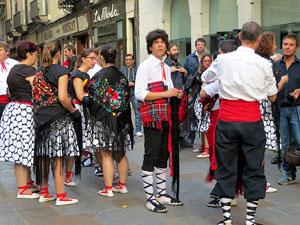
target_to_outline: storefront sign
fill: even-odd
[[[107,20],[108,19],[116,17],[120,15],[120,11],[118,6],[120,6],[117,4],[113,4],[110,6],[106,6],[101,8],[103,9],[95,10],[94,15],[94,20],[93,22],[95,23]]]
[[[63,22],[52,27],[46,30],[45,30],[38,34],[38,38],[41,35],[42,41],[38,43],[44,43],[49,40],[53,40],[82,31],[87,30],[88,28],[88,23],[87,16],[86,14],[82,14],[79,16]]]
[[[87,14],[84,14],[78,17],[77,18],[78,25],[78,29],[79,33],[81,31],[87,30],[88,28],[88,23]]]
[[[74,18],[72,19],[57,25],[47,30],[42,32],[43,43],[49,40],[53,40],[61,37],[64,36],[78,32],[77,18]]]

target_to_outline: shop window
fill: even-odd
[[[123,37],[123,21],[117,21],[117,39],[122,39]]]
[[[238,12],[237,1],[235,0],[210,0],[210,32],[211,34],[215,34],[216,32],[229,31],[238,28]]]
[[[170,20],[170,26],[171,30],[170,35],[170,42],[171,42],[177,45],[179,50],[179,61],[182,65],[184,61],[184,60],[187,55],[191,53],[191,19],[189,11],[189,5],[188,0],[173,0],[172,3],[171,7]]]
[[[262,26],[271,26],[290,23],[299,22],[300,22],[300,1],[298,0],[280,1],[282,0],[262,0],[261,4],[262,12]]]

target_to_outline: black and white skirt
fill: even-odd
[[[38,157],[42,156],[46,156],[50,158],[61,157],[67,157],[80,156],[80,152],[75,131],[71,117],[67,115],[52,123],[48,128],[41,131],[36,131],[36,139],[35,156]]]
[[[6,106],[1,119],[0,126],[0,161],[8,161],[23,165],[29,167],[33,165],[34,150],[35,132],[34,128],[33,107],[32,105],[21,103],[11,102]]]
[[[191,130],[199,132],[207,132],[208,128],[209,128],[210,122],[209,112],[207,111],[206,110],[203,114],[203,104],[199,101],[200,99],[200,95],[197,95],[197,97],[194,104],[194,109],[195,115],[197,119],[196,118],[196,123],[191,123],[190,131]]]
[[[272,151],[277,150],[278,150],[278,140],[276,134],[276,127],[274,122],[274,118],[272,112],[271,102],[268,100],[262,100],[260,103],[260,109],[264,126],[265,133],[266,137],[266,142],[265,149],[272,150]]]
[[[91,116],[87,125],[87,136],[86,141],[87,145],[87,149],[92,152],[98,152],[102,149],[104,149],[108,152],[111,152],[114,160],[119,161],[122,159],[126,152],[126,151],[131,150],[132,142],[131,144],[130,130],[126,128],[126,124],[122,131],[119,131],[117,134],[105,127],[101,121],[96,120]]]

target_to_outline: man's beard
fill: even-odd
[[[178,61],[178,58],[179,54],[170,54],[170,59],[176,62]]]

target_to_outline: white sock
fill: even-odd
[[[229,222],[232,223],[231,214],[231,200],[233,199],[227,198],[221,198],[220,200],[223,212],[224,221],[224,225],[225,224]]]
[[[258,204],[258,200],[254,201],[247,200],[247,210],[246,221],[246,225],[254,225],[255,223],[255,217],[256,211]]]
[[[166,194],[166,178],[167,168],[155,168],[156,175],[157,189],[157,196],[160,200],[160,202],[169,202],[172,200],[169,198],[164,196],[162,196]]]
[[[142,175],[144,190],[146,194],[147,200],[154,199],[155,199],[153,192],[153,172],[147,171],[142,170]]]

